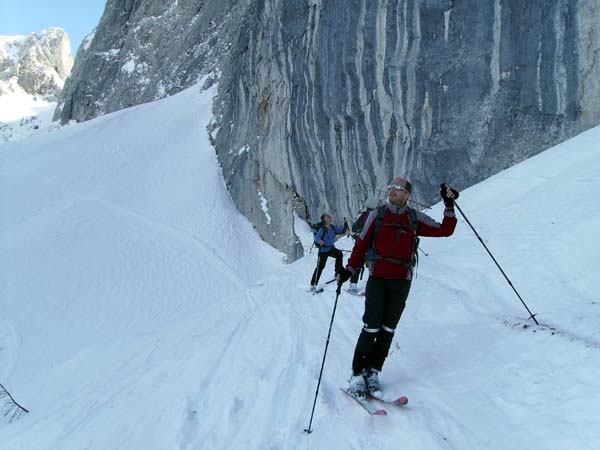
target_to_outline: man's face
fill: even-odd
[[[406,180],[399,178],[394,178],[390,183],[388,190],[388,198],[391,204],[401,207],[405,205],[410,197],[410,193],[405,190]]]
[[[330,225],[332,221],[332,217],[328,215],[325,215],[323,218],[323,220],[324,224],[328,226]]]

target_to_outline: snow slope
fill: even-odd
[[[56,107],[56,102],[49,102],[36,98],[25,93],[19,94],[10,94],[0,96],[0,143],[13,142],[24,139],[34,134],[51,131],[57,129],[59,124],[53,124],[52,121],[53,114]]]
[[[337,389],[346,383],[354,345],[361,327],[361,299],[341,293],[311,435],[302,433],[308,422],[335,296],[333,284],[316,297],[305,292],[315,263],[315,252],[288,266],[281,254],[264,244],[230,200],[206,134],[212,90],[201,94],[194,87],[173,97],[0,146],[0,380],[31,413],[12,423],[0,423],[1,449],[366,449],[600,449],[600,310],[599,279],[600,174],[600,128],[589,131],[461,193],[460,205],[542,324],[536,327],[462,218],[451,239],[423,239],[419,271],[381,379],[386,392],[408,394],[411,403],[404,409],[388,408],[388,417],[370,417]],[[322,276],[322,283],[332,277],[332,261]],[[351,240],[341,239],[340,248],[351,249]],[[309,243],[310,231],[304,226],[302,240]],[[440,204],[428,213],[440,219]]]

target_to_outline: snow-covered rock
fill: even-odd
[[[55,101],[63,88],[65,80],[70,73],[73,63],[73,59],[71,54],[69,37],[63,29],[54,27],[43,30],[40,34],[32,33],[26,36],[0,36],[0,96],[26,94],[50,101]]]
[[[0,36],[0,143],[20,140],[43,129],[56,128],[51,122],[57,99],[71,70],[73,63],[68,35],[61,28],[47,28],[39,34],[32,33],[26,36]]]

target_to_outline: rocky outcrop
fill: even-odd
[[[326,210],[339,218],[355,213],[370,194],[384,195],[387,182],[395,175],[408,176],[415,188],[413,199],[428,202],[436,201],[439,182],[446,181],[462,189],[600,122],[600,68],[599,9],[595,0],[377,0],[285,0],[207,1],[171,2],[111,0],[87,53],[77,57],[76,73],[63,94],[62,120],[86,118],[172,93],[211,73],[219,78],[219,91],[211,133],[229,191],[240,210],[250,218],[264,238],[294,259],[303,252],[293,230],[293,212],[314,219]],[[174,30],[180,30],[180,40],[163,38]]]
[[[236,33],[232,29],[244,13],[246,1],[230,0],[183,1],[131,0],[108,0],[104,13],[94,33],[87,37],[78,50],[72,76],[67,82],[54,118],[64,123],[72,119],[80,121],[138,104],[162,98],[171,95],[204,79],[207,87],[218,78],[220,60],[230,47],[230,40]]]
[[[51,101],[55,101],[60,93],[65,81],[71,70],[73,64],[69,38],[65,31],[59,28],[49,28],[38,34],[32,33],[27,36],[0,36],[0,95],[5,95],[17,93],[24,93]]]

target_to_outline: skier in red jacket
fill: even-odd
[[[417,252],[418,236],[437,237],[446,237],[453,234],[457,222],[454,212],[454,199],[458,197],[458,192],[450,187],[440,191],[446,207],[441,224],[423,213],[408,207],[407,203],[412,190],[411,184],[403,178],[394,178],[388,187],[388,203],[371,212],[354,246],[346,268],[339,271],[338,282],[344,283],[358,270],[365,257],[369,262],[370,275],[366,287],[365,308],[363,318],[364,325],[355,348],[349,390],[360,397],[379,390],[378,375],[388,354],[397,324],[404,309],[410,288]]]

